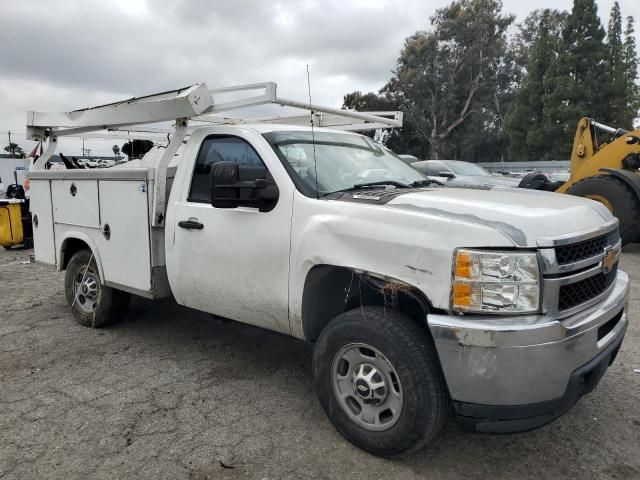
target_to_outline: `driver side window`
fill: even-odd
[[[202,143],[194,169],[188,198],[188,202],[209,203],[211,198],[210,181],[210,174],[212,165],[222,161],[234,162],[240,166],[240,181],[267,178],[268,170],[257,153],[248,142],[238,137],[221,135],[208,136]]]

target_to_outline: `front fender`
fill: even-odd
[[[291,241],[291,250],[289,270],[289,307],[291,331],[294,336],[305,338],[302,323],[302,303],[305,281],[310,271],[318,265],[330,265],[344,268],[357,272],[373,272],[380,277],[389,278],[413,287],[427,298],[434,308],[446,309],[449,305],[452,254],[455,247],[468,246],[481,247],[485,246],[513,248],[514,244],[509,238],[490,226],[477,224],[459,219],[427,214],[422,212],[394,209],[371,205],[311,199],[298,195],[295,200]]]

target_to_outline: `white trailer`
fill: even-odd
[[[171,293],[182,305],[314,342],[313,376],[320,403],[338,430],[351,442],[376,454],[391,457],[418,449],[438,434],[451,410],[462,425],[479,432],[511,432],[532,429],[556,419],[596,385],[619,351],[627,326],[628,276],[617,268],[621,246],[617,221],[601,204],[581,198],[538,191],[494,188],[448,188],[428,179],[390,151],[354,131],[402,126],[401,112],[357,112],[310,105],[277,97],[274,82],[212,90],[204,84],[88,109],[62,113],[28,112],[27,128],[31,139],[49,141],[30,174],[36,260],[65,270],[65,293],[74,317],[84,325],[100,327],[123,319],[132,293],[154,299]],[[60,137],[104,129],[159,135],[166,130],[155,123],[174,121],[167,147],[155,147],[137,164],[87,170],[43,170]],[[241,120],[219,116],[222,111],[267,103],[308,109],[308,115]],[[223,102],[219,96],[249,92],[249,97]]]

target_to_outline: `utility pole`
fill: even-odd
[[[82,155],[84,158],[85,152],[85,140],[83,137],[82,142]]]
[[[8,138],[9,142],[8,145],[9,149],[9,153],[10,155],[12,154],[11,145],[11,133],[9,129],[8,134]]]

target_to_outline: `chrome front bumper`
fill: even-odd
[[[451,398],[457,410],[494,412],[500,412],[500,407],[527,406],[535,404],[552,406],[560,400],[567,397],[575,372],[594,360],[607,354],[611,361],[617,352],[609,352],[621,343],[628,324],[626,309],[629,293],[628,274],[618,271],[614,286],[607,297],[599,303],[572,315],[559,320],[547,315],[523,316],[474,316],[428,315],[428,324],[434,340]],[[463,408],[468,405],[489,407],[485,409]]]

